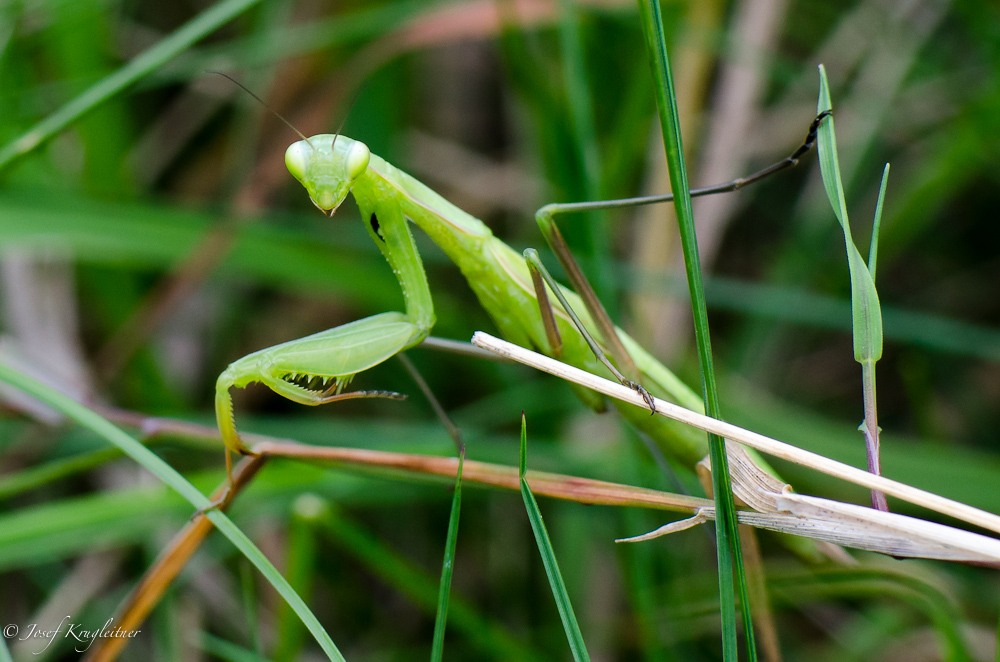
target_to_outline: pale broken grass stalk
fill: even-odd
[[[954,538],[958,545],[972,544],[984,557],[979,561],[995,563],[1000,541],[990,538],[913,518],[878,512],[873,509],[791,493],[789,485],[773,490],[777,483],[750,473],[746,478],[734,465],[734,490],[743,500],[759,510],[763,508],[773,512],[740,513],[740,522],[776,529],[776,518],[787,518],[780,523],[781,529],[835,542],[864,549],[872,547],[866,537],[892,537],[905,545],[910,540],[926,539],[927,551],[938,545],[949,546],[949,539]],[[989,530],[1000,534],[1000,516],[979,509],[842,463],[655,398],[656,413],[745,445],[762,452],[901,499],[908,502]],[[617,399],[642,407],[646,406],[641,396],[626,387],[478,331],[472,341],[475,345]],[[729,450],[731,459],[743,450],[732,444]],[[887,552],[899,555],[912,555],[913,542],[909,553],[906,549]],[[706,519],[715,513],[700,510],[700,519]],[[683,525],[674,523],[674,529]]]

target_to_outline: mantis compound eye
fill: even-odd
[[[311,146],[304,141],[299,141],[294,143],[286,150],[285,159],[286,166],[289,171],[297,180],[302,181],[305,174],[308,154],[307,150],[311,152],[312,150]]]
[[[355,141],[351,146],[347,156],[346,162],[347,172],[351,180],[355,180],[365,172],[368,166],[370,158],[370,152],[367,146],[363,143],[359,141]]]

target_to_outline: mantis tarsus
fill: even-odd
[[[342,399],[370,397],[402,398],[400,394],[384,391],[342,392],[353,376],[425,340],[435,323],[435,314],[426,276],[407,221],[415,223],[437,243],[462,272],[480,302],[506,338],[525,347],[533,347],[592,373],[613,376],[642,393],[648,392],[694,409],[701,409],[698,396],[625,333],[612,324],[563,241],[553,219],[556,214],[671,201],[672,195],[543,206],[535,216],[547,241],[559,258],[579,295],[553,282],[534,255],[521,256],[496,237],[485,224],[448,202],[420,182],[370,152],[365,144],[338,134],[320,134],[307,138],[300,133],[301,139],[287,148],[285,160],[290,173],[304,185],[315,207],[331,217],[349,193],[353,193],[366,228],[395,273],[403,292],[406,312],[383,313],[250,354],[232,363],[217,379],[216,416],[226,446],[227,474],[231,477],[230,451],[245,454],[253,453],[242,442],[235,426],[230,389],[259,381],[286,398],[302,404],[317,405]],[[616,401],[622,413],[681,463],[693,467],[708,451],[703,433]],[[806,140],[791,156],[748,177],[690,192],[694,196],[732,191],[797,163],[798,158],[812,147],[825,112],[812,120]],[[581,389],[577,393],[590,406],[601,406],[600,396]],[[550,304],[541,276],[547,280],[560,303]],[[604,344],[604,349],[590,338],[594,331]],[[617,368],[605,357],[605,347]],[[579,323],[570,317],[575,309]]]

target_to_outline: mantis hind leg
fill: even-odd
[[[547,205],[536,211],[536,221],[547,243],[556,255],[594,323],[607,349],[607,353],[595,342],[566,301],[538,258],[537,253],[529,249],[525,255],[535,288],[543,323],[551,352],[557,357],[561,351],[561,341],[542,278],[546,280],[596,357],[607,367],[622,384],[634,389],[642,396],[655,414],[654,402],[646,390],[637,383],[640,373],[633,358],[625,347],[605,309],[571,253],[555,222],[555,216],[559,214],[638,206],[673,201],[673,194],[615,200]],[[813,118],[804,142],[788,157],[747,177],[716,185],[689,191],[691,197],[710,195],[734,191],[797,164],[799,159],[813,147],[819,127],[831,111],[825,111]],[[608,355],[616,362],[620,371],[612,366]]]
[[[615,328],[602,304],[571,253],[555,222],[555,216],[561,214],[631,207],[668,202],[673,200],[673,194],[667,194],[614,200],[546,205],[536,212],[536,221],[546,241],[558,258],[571,282],[598,329],[609,354],[619,366],[625,377],[614,375],[627,386],[625,379],[639,379],[636,364],[617,335]],[[824,110],[814,118],[810,124],[805,140],[790,156],[751,175],[728,182],[689,191],[692,197],[732,192],[797,164],[800,158],[814,147],[821,122],[832,113]],[[542,311],[542,315],[550,345],[554,350],[559,346],[557,332],[553,334],[550,328],[555,328],[550,309],[546,311],[547,301],[536,277],[536,267],[529,263]],[[587,332],[578,321],[573,321],[586,338]],[[607,363],[607,357],[594,351],[600,360]],[[544,275],[544,269],[536,262]],[[593,350],[593,343],[587,339]]]

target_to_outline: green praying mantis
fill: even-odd
[[[424,269],[408,223],[412,222],[426,233],[461,271],[483,307],[507,339],[593,373],[613,377],[641,393],[652,410],[651,394],[700,412],[700,397],[610,320],[562,238],[553,218],[558,214],[668,202],[672,194],[619,200],[547,205],[538,211],[535,218],[577,292],[571,291],[554,282],[531,248],[521,255],[499,240],[484,223],[463,211],[408,174],[375,155],[362,142],[337,134],[319,134],[308,138],[289,125],[302,138],[287,149],[285,159],[288,170],[305,188],[314,206],[331,218],[349,193],[353,194],[368,232],[392,268],[404,294],[405,312],[382,313],[250,354],[232,363],[217,379],[215,402],[218,424],[226,449],[227,476],[232,487],[232,453],[253,454],[241,439],[235,424],[230,388],[262,383],[289,400],[306,405],[319,405],[351,398],[377,397],[399,399],[405,396],[387,391],[343,391],[354,376],[426,340],[435,322],[434,306]],[[614,402],[624,416],[656,441],[669,456],[686,466],[694,467],[709,451],[704,433],[629,404]],[[805,141],[791,156],[746,178],[691,191],[693,197],[733,191],[797,163],[813,145],[825,111],[812,121]],[[577,387],[578,396],[593,408],[604,406],[598,394]]]

